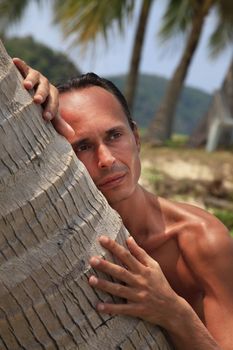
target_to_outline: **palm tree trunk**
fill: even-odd
[[[31,96],[22,88],[19,75],[0,42],[0,350],[12,350],[107,349],[146,349],[149,343],[155,349],[171,349],[161,331],[156,327],[132,318],[98,314],[95,309],[96,301],[117,299],[91,289],[88,284],[88,278],[90,274],[89,257],[95,254],[105,256],[106,252],[96,244],[97,237],[104,232],[123,243],[127,234],[118,215],[110,208],[102,194],[97,190],[82,163],[77,160],[69,144],[42,120],[39,106],[33,105]]]
[[[224,97],[225,102],[230,112],[232,120],[233,118],[233,58],[228,69],[221,88],[221,92]],[[221,136],[220,135],[219,145],[223,146],[228,147],[232,144],[233,138],[233,134],[232,127],[226,127],[222,129]],[[215,113],[215,111],[212,112]]]
[[[139,18],[135,35],[134,44],[132,52],[131,60],[130,65],[130,70],[128,74],[125,91],[125,95],[130,109],[132,111],[134,102],[137,85],[138,78],[138,74],[140,63],[141,56],[147,24],[151,6],[153,0],[142,0],[142,3]]]
[[[176,108],[188,70],[197,47],[200,39],[202,30],[204,23],[205,18],[208,12],[212,5],[213,0],[206,0],[197,2],[197,6],[196,13],[193,18],[192,26],[183,54],[179,63],[176,69],[172,78],[169,83],[163,99],[149,128],[148,135],[149,140],[156,143],[160,144],[171,137],[172,131],[173,131],[174,119]]]
[[[229,108],[233,118],[233,56],[231,61],[222,85],[221,90],[221,91],[225,96],[228,103]]]
[[[204,146],[207,141],[209,128],[214,118],[218,112],[216,110],[215,98],[218,90],[214,95],[208,109],[202,117],[199,122],[197,126],[190,137],[188,142],[188,146],[195,147]],[[224,80],[220,89],[221,94],[225,97],[225,100],[230,111],[232,117],[233,119],[233,56],[230,65],[226,73]],[[222,132],[221,137],[219,141],[219,145],[228,146],[232,144],[232,129],[227,129]]]

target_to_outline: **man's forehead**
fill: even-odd
[[[97,86],[87,86],[89,87],[80,88],[71,90],[66,92],[59,95],[59,103],[63,104],[67,102],[70,104],[87,104],[91,101],[92,103],[95,102],[97,103],[103,101],[105,102],[105,106],[106,108],[108,104],[108,100],[112,105],[112,103],[120,106],[120,103],[116,97],[112,93],[101,87]]]
[[[61,115],[64,119],[68,119],[67,118],[73,122],[87,118],[106,117],[114,117],[119,120],[121,120],[128,123],[127,118],[123,109],[120,103],[116,97],[110,92],[100,87],[96,86],[88,87],[63,93],[59,97],[59,110]]]

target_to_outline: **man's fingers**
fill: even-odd
[[[103,247],[107,249],[109,251],[116,257],[126,266],[132,271],[137,272],[140,270],[140,264],[137,260],[130,252],[130,251],[123,247],[113,240],[106,236],[100,236],[99,241]]]
[[[59,117],[58,114],[58,108],[59,102],[58,90],[52,85],[48,83],[47,92],[43,89],[39,90],[40,86],[38,86],[37,94],[38,92],[42,97],[44,101],[46,98],[46,102],[44,105],[43,116],[45,120],[51,120],[57,116]],[[35,95],[34,98],[35,100]],[[49,91],[49,95],[48,93]]]
[[[22,60],[18,58],[13,58],[13,61],[16,66],[22,75],[24,79],[23,83],[24,87],[28,90],[32,89],[38,82],[39,78],[39,73],[31,68]]]
[[[19,58],[13,58],[13,61],[16,66],[21,73],[24,78],[27,76],[29,69],[28,65],[22,60]]]
[[[137,294],[133,289],[127,286],[126,286],[101,279],[94,276],[89,277],[89,283],[92,287],[97,288],[105,292],[115,296],[129,300],[134,302],[138,301]]]
[[[74,137],[75,133],[72,127],[61,118],[59,114],[57,114],[51,121],[55,129],[59,134],[63,136],[69,141]],[[49,119],[48,117],[45,119]],[[51,117],[52,119],[52,114]]]
[[[127,245],[132,255],[145,266],[149,266],[151,262],[154,262],[154,260],[139,246],[138,245],[135,241],[133,237],[132,236],[128,238],[126,242],[127,242]]]
[[[38,103],[39,104],[43,103],[46,99],[49,93],[49,83],[47,79],[36,70],[35,70],[27,65],[24,61],[18,58],[14,58],[13,61],[16,66],[21,73],[24,78],[25,78],[23,82],[24,87],[28,90],[32,89],[36,86],[36,91],[34,97],[34,102]]]
[[[53,85],[49,83],[48,79],[41,74],[36,70],[27,65],[24,61],[18,58],[14,58],[13,61],[16,66],[21,73],[24,78],[23,84],[26,89],[29,90],[34,88],[35,92],[33,99],[35,103],[43,105],[43,118],[48,121],[51,120],[53,125],[57,132],[66,138],[69,142],[74,137],[75,133],[72,127],[68,124],[59,116],[58,111],[58,91]]]
[[[92,257],[90,260],[90,265],[94,268],[115,278],[130,285],[136,285],[136,277],[129,271],[123,267],[115,264],[106,260],[96,257]]]
[[[142,308],[138,304],[134,303],[120,304],[100,303],[97,304],[97,309],[100,313],[101,312],[113,315],[126,315],[134,317],[140,317],[141,311]]]

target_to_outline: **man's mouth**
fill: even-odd
[[[127,174],[117,174],[119,175],[109,176],[107,177],[102,180],[97,186],[100,190],[111,188],[119,185],[124,179],[126,175]]]

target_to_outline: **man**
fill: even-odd
[[[56,89],[39,73],[29,67],[19,59],[14,59],[15,64],[25,76],[24,85],[28,90],[36,86],[34,101],[44,105],[43,118],[51,120],[57,131],[67,138],[79,159],[83,162],[97,186],[107,199],[109,203],[121,216],[124,224],[132,235],[127,241],[129,251],[103,235],[99,242],[122,261],[124,268],[97,257],[91,257],[90,262],[93,267],[114,277],[124,283],[114,283],[91,276],[89,282],[91,286],[126,299],[126,304],[114,304],[100,303],[97,307],[99,311],[112,314],[123,314],[141,318],[166,329],[174,344],[176,349],[201,350],[232,350],[233,310],[233,243],[224,225],[211,215],[204,211],[191,205],[174,203],[149,193],[138,184],[140,173],[140,161],[139,157],[140,143],[136,125],[132,120],[125,99],[113,84],[93,74],[87,74],[60,87],[59,102],[59,116],[57,112],[58,104],[58,94]]]

